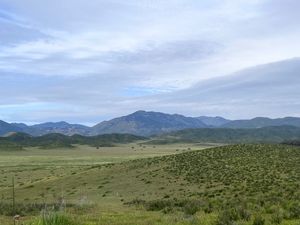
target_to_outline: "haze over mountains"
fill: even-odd
[[[0,120],[0,135],[3,136],[11,132],[22,132],[27,133],[33,136],[39,136],[51,133],[60,133],[66,135],[71,135],[78,134],[88,136],[103,134],[118,133],[125,133],[146,136],[154,135],[192,128],[240,128],[244,129],[249,128],[258,128],[276,126],[291,126],[300,127],[300,118],[294,117],[288,117],[276,119],[272,119],[263,117],[259,117],[247,120],[230,120],[220,117],[209,117],[205,116],[195,117],[188,117],[177,114],[169,114],[158,112],[137,111],[137,112],[131,114],[113,119],[108,121],[104,121],[91,127],[78,124],[71,124],[64,122],[50,122],[29,126],[22,123],[8,123]]]

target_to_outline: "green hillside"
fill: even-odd
[[[16,151],[23,150],[23,147],[21,145],[7,141],[0,141],[0,151]]]
[[[146,138],[129,134],[107,134],[95,136],[83,136],[79,135],[67,136],[62,134],[54,133],[48,134],[41,136],[35,137],[29,135],[25,133],[14,133],[6,137],[0,137],[0,143],[9,143],[12,145],[19,145],[25,147],[29,147],[52,148],[71,148],[77,144],[84,145],[88,145],[96,147],[107,146],[114,146],[114,144],[123,143],[127,143],[142,140],[146,140]]]
[[[296,117],[289,117],[273,119],[262,117],[258,117],[256,118],[255,118],[247,120],[237,120],[231,121],[222,125],[221,126],[225,128],[259,128],[273,126],[293,126],[300,127],[300,119]]]
[[[300,138],[300,128],[296,127],[288,126],[276,126],[274,127],[268,127],[253,129],[242,129],[220,128],[210,128],[188,129],[182,130],[159,136],[156,136],[155,139],[149,142],[151,144],[166,144],[170,143],[183,142],[187,143],[192,142],[200,142],[223,143],[280,143],[287,140],[296,140]]]
[[[89,210],[92,214],[89,218],[75,214],[86,224],[95,224],[87,221],[97,221],[97,212],[103,212],[98,224],[134,224],[138,220],[142,224],[200,224],[203,219],[209,219],[208,224],[254,224],[256,220],[264,220],[263,224],[278,224],[284,221],[287,224],[297,224],[300,220],[300,148],[286,145],[250,145],[242,144],[201,150],[166,156],[131,161],[120,163],[76,168],[72,167],[59,168],[54,166],[48,175],[46,168],[40,179],[35,182],[19,184],[16,190],[19,202],[43,204],[46,200],[49,205],[55,202],[58,197],[57,193],[64,198],[71,208],[84,201],[85,207],[93,207]],[[191,216],[195,214],[194,223],[186,223],[184,218],[177,216],[182,214]],[[9,201],[10,189],[4,189],[0,192],[4,197],[3,201]],[[107,210],[116,212],[113,218],[106,214]],[[170,218],[178,218],[177,222],[171,222]],[[125,216],[127,223],[120,221]],[[156,222],[158,214],[161,222]],[[169,222],[163,223],[167,219]]]

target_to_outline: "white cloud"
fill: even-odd
[[[5,86],[0,93],[12,95],[7,100],[0,100],[0,104],[18,104],[22,101],[26,103],[59,104],[72,106],[79,102],[82,106],[82,115],[86,112],[85,107],[100,114],[115,115],[114,111],[128,112],[139,107],[149,107],[137,103],[134,96],[176,91],[190,87],[196,83],[225,75],[244,68],[300,56],[300,47],[297,43],[300,37],[299,10],[300,6],[297,0],[280,1],[262,0],[249,1],[231,0],[209,0],[204,1],[182,0],[171,1],[167,0],[131,0],[127,1],[115,0],[110,1],[102,0],[93,1],[75,0],[67,0],[62,2],[58,0],[47,1],[29,0],[25,1],[11,0],[0,0],[0,82]],[[158,110],[181,111],[174,99],[165,106],[156,101],[148,105]],[[189,102],[190,112],[197,112],[197,102]],[[216,110],[216,105],[207,102],[207,109]],[[127,95],[139,89],[152,90],[143,92],[138,91],[131,97]],[[67,110],[63,106],[57,115],[65,115]],[[105,102],[105,110],[101,112],[103,105],[98,102]],[[224,110],[230,111],[229,107],[222,105]],[[43,118],[47,119],[46,109]],[[81,119],[79,110],[76,114]]]

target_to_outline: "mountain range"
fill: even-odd
[[[108,121],[104,121],[91,127],[78,124],[70,124],[66,122],[50,122],[29,126],[22,123],[8,123],[0,120],[0,136],[4,136],[12,132],[21,132],[29,134],[33,136],[39,136],[52,133],[58,133],[70,136],[76,134],[87,136],[91,136],[103,134],[120,133],[125,133],[146,136],[156,135],[169,132],[192,128],[232,128],[236,129],[241,128],[245,129],[248,128],[260,128],[274,126],[291,126],[300,127],[300,118],[294,117],[288,117],[276,119],[272,119],[264,117],[259,117],[247,120],[230,120],[220,117],[209,117],[205,116],[195,117],[188,117],[177,114],[169,114],[158,112],[138,111],[128,115],[116,118]]]

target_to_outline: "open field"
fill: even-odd
[[[6,215],[11,214],[8,209],[11,205],[11,177],[15,176],[16,190],[16,202],[18,213],[26,215],[27,220],[38,215],[39,211],[29,209],[34,202],[39,209],[57,207],[63,207],[68,221],[61,224],[72,224],[69,220],[76,220],[76,224],[148,224],[215,224],[219,225],[244,224],[285,224],[300,225],[300,148],[280,145],[239,145],[210,148],[197,144],[178,144],[158,146],[146,145],[136,143],[98,149],[85,146],[78,146],[74,149],[60,149],[44,150],[32,148],[24,151],[6,152],[0,152],[1,169],[0,180],[1,214]],[[1,224],[11,223],[9,216],[2,216],[0,220]]]
[[[95,147],[79,145],[74,148],[43,149],[37,148],[27,148],[22,151],[0,151],[0,167],[23,166],[64,166],[68,165],[73,166],[84,165],[89,166],[94,164],[113,163],[140,158],[159,156],[173,154],[191,150],[201,149],[216,146],[219,144],[182,144],[156,145],[146,145],[141,142],[137,143],[125,144],[120,144],[115,147],[101,147],[98,149]]]

